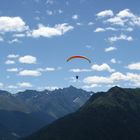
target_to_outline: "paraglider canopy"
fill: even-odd
[[[81,59],[85,59],[86,60],[90,63],[91,63],[91,60],[88,58],[84,56],[72,56],[68,58],[67,61],[67,62],[73,59],[77,59],[77,58]]]

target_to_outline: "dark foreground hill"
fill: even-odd
[[[35,133],[27,138],[23,139],[26,140],[140,140],[140,89],[125,89],[117,87],[113,87],[107,92],[102,92],[95,94],[90,98],[86,104],[75,113],[66,116],[58,120],[46,127]]]
[[[27,90],[23,92],[20,92],[16,94],[12,94],[8,92],[4,91],[0,91],[0,140],[16,140],[24,136],[24,137],[30,134],[57,119],[65,115],[75,111],[78,109],[88,100],[92,93],[70,86],[71,87],[56,90],[52,91],[45,90],[43,91]]]

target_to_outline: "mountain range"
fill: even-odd
[[[71,87],[60,89],[58,89],[53,91],[43,90],[45,91],[27,90],[13,94],[12,94],[6,91],[0,91],[0,140],[16,140],[22,137],[29,135],[35,131],[36,131],[44,126],[49,124],[59,118],[67,114],[74,112],[78,109],[90,98],[93,93],[94,92],[88,92],[81,89],[78,89],[72,86],[69,86]]]
[[[138,88],[134,89],[126,88],[121,88],[116,86],[106,91],[108,92],[99,92],[95,94],[93,94],[89,100],[79,109],[75,112],[65,116],[55,121],[49,125],[45,127],[44,127],[37,132],[26,138],[23,140],[140,140],[140,89]]]

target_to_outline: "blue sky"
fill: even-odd
[[[13,92],[28,89],[34,89],[41,90],[46,89],[53,90],[53,89],[66,87],[71,85],[88,90],[97,91],[106,90],[115,85],[123,87],[140,87],[140,54],[139,56],[140,48],[140,14],[139,1],[125,0],[110,1],[106,0],[47,0],[16,0],[12,1],[8,0],[0,0],[0,66],[1,64],[0,73],[0,89],[7,90]],[[76,59],[66,63],[66,59],[73,55],[80,55],[88,57],[93,62],[89,64],[86,60]],[[76,75],[79,75],[79,80],[74,79]]]

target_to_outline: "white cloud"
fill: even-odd
[[[61,88],[57,86],[47,86],[43,88],[46,89],[50,91],[51,91]]]
[[[11,64],[15,64],[15,61],[11,60],[8,60],[4,63],[8,65]]]
[[[122,28],[118,28],[108,27],[104,29],[107,31],[121,31],[132,32],[134,29],[130,27],[124,28],[126,27]]]
[[[128,18],[126,17],[131,18],[135,17],[135,15],[128,9],[125,9],[121,11],[116,15],[119,17],[124,18]]]
[[[132,32],[134,29],[130,27],[129,27],[124,30],[125,31]]]
[[[120,40],[133,41],[133,37],[132,36],[128,36],[124,34],[119,35],[121,36],[117,36],[109,37],[108,40],[110,42],[115,42]]]
[[[86,77],[83,81],[84,83],[89,84],[117,84],[119,82],[127,82],[128,85],[128,82],[136,86],[140,85],[137,83],[140,83],[140,74],[130,73],[123,74],[119,72],[114,72],[116,73],[113,73],[109,76],[108,77],[98,76],[92,76]]]
[[[24,34],[18,33],[20,34],[13,34],[13,37],[19,37],[17,38],[25,37],[25,34]]]
[[[55,71],[56,69],[51,67],[48,67],[44,68],[38,68],[37,70],[41,72],[50,71]]]
[[[111,79],[107,77],[97,76],[90,76],[88,77],[87,77],[84,79],[84,83],[89,84],[109,84],[113,83]]]
[[[125,20],[119,17],[114,17],[109,19],[108,18],[105,22],[111,23],[111,24],[115,25],[119,25],[124,26],[125,22],[127,22],[126,18]]]
[[[131,70],[140,70],[140,62],[136,62],[138,63],[133,63],[128,65],[127,68]]]
[[[119,29],[111,27],[101,28],[99,27],[95,29],[94,32],[99,32],[112,31],[120,31],[118,30],[131,32],[133,31],[133,28],[130,27],[126,28]]]
[[[118,62],[115,60],[117,59],[113,58],[109,61],[114,64]]]
[[[108,52],[113,51],[118,49],[115,47],[107,47],[109,48],[105,48],[105,52]]]
[[[105,32],[105,31],[118,31],[119,29],[113,28],[113,27],[100,28],[100,27],[97,28],[94,30],[94,32]],[[133,28],[122,29],[122,31],[129,31],[130,32],[133,31]],[[121,30],[121,29],[120,30]]]
[[[102,71],[114,72],[115,70],[111,68],[110,67],[108,64],[104,63],[100,65],[95,64],[91,66],[93,67],[90,67],[93,69],[91,70]]]
[[[92,47],[92,45],[88,45],[88,43],[85,47],[89,49],[93,48]]]
[[[128,73],[126,74],[127,80],[127,81],[131,82],[131,85],[136,86],[140,86],[139,82],[140,84],[140,74],[132,73]]]
[[[51,16],[52,14],[53,16],[53,11],[49,10],[46,11],[47,15]]]
[[[18,72],[18,68],[11,68],[6,70],[9,72]]]
[[[59,70],[62,70],[62,67],[56,67],[58,68],[51,67],[47,67],[45,68],[37,68],[37,71],[42,72],[51,72]]]
[[[72,16],[72,19],[76,20],[80,17],[76,14]]]
[[[61,14],[64,12],[60,9],[58,9],[58,13]]]
[[[60,9],[56,10],[46,10],[47,15],[51,16],[54,15],[62,14],[64,12]],[[40,20],[40,17],[36,17],[37,20]]]
[[[126,75],[123,74],[119,72],[116,72],[112,74],[111,73],[110,80],[112,80],[112,82],[115,82],[123,80],[126,81],[124,80],[128,80]]]
[[[122,26],[126,25],[129,26],[127,25],[132,26],[140,26],[140,16],[138,16],[133,13],[132,13],[130,9],[125,9],[123,10],[122,10],[118,13],[112,18],[107,19],[105,22],[112,23],[110,24],[117,25],[121,25]]]
[[[92,84],[90,85],[85,85],[81,88],[86,89],[88,89],[86,90],[91,89],[96,87],[100,87],[99,86],[98,84]]]
[[[4,40],[2,36],[0,36],[0,42],[3,42]]]
[[[10,54],[6,57],[10,59],[18,58],[20,56],[16,54]]]
[[[140,27],[140,16],[134,13],[129,9],[124,9],[120,11],[114,15],[105,19],[103,19],[101,20],[103,24],[109,24],[109,27],[111,24],[111,27],[102,28],[101,32],[102,31],[117,31],[128,32],[132,32],[135,28],[136,27]],[[119,36],[114,36],[109,38],[110,43],[111,42],[114,42],[120,40],[122,40],[133,41],[133,37],[131,36],[129,36],[122,34]],[[99,13],[97,15],[99,14],[99,17],[106,17],[105,10],[105,11],[103,11]],[[116,26],[114,29],[113,26]],[[101,13],[101,16],[100,15]]]
[[[112,17],[114,15],[112,10],[105,10],[103,11],[102,11],[96,14],[97,17],[101,18],[108,17]]]
[[[43,36],[41,37],[48,37],[49,38],[55,36],[61,36],[65,34],[67,32],[75,28],[67,23],[62,23],[64,24],[58,24],[53,27],[48,27],[41,24],[39,24],[38,29],[32,31],[31,34],[27,35],[30,36],[35,37],[35,38]]]
[[[79,25],[77,26],[82,26],[84,24],[79,22],[75,24]]]
[[[16,39],[11,39],[13,40],[9,41],[10,44],[15,43],[20,43],[21,41],[19,39],[15,38]]]
[[[90,26],[94,25],[94,22],[91,21],[87,24]]]
[[[48,67],[44,69],[46,70],[44,71],[55,71],[55,68]]]
[[[4,85],[4,84],[0,82],[0,87],[1,89]]]
[[[140,26],[140,17],[135,16],[132,20],[133,21],[128,22],[131,24],[129,25],[136,26]]]
[[[1,16],[0,19],[0,32],[20,32],[24,31],[28,29],[28,25],[27,27],[26,24],[21,18],[22,17],[11,17]]]
[[[33,77],[41,76],[41,72],[40,72],[36,70],[23,70],[19,72],[19,75],[22,76],[35,76]]]
[[[37,59],[36,58],[36,57],[29,55],[25,55],[27,56],[20,57],[19,60],[20,63],[32,64],[36,64]]]
[[[98,28],[95,29],[94,32],[103,32],[107,31],[103,28],[98,27]]]
[[[112,31],[121,31],[132,32],[134,29],[131,27],[124,28],[126,27],[122,28],[115,28],[111,27],[101,28],[99,27],[95,29],[94,32],[99,32]]]
[[[17,85],[22,88],[29,88],[33,86],[31,83],[27,82],[20,82],[22,83],[18,83]]]
[[[68,71],[76,73],[83,72],[90,72],[92,70],[90,69],[80,69],[76,68],[78,69],[71,69]]]
[[[112,27],[108,27],[104,29],[107,29],[105,30],[114,31],[118,31],[118,29]]]
[[[9,85],[8,88],[11,89],[17,89],[18,87],[14,85]]]

